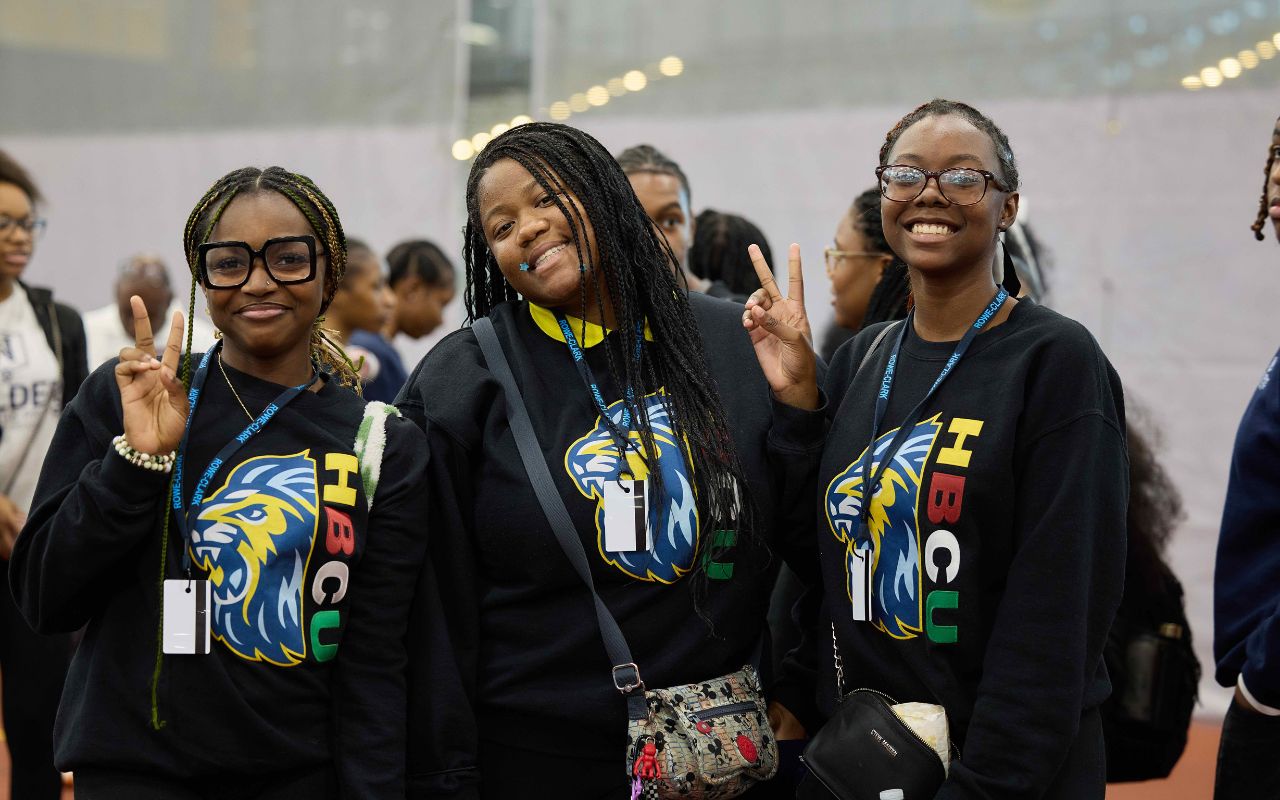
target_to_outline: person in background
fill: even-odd
[[[757,287],[758,280],[747,252],[749,244],[758,244],[767,259],[772,259],[772,253],[763,231],[753,223],[742,216],[706,209],[697,215],[694,227],[694,237],[688,256],[688,265],[692,274],[709,282],[708,294],[741,302]]]
[[[1215,800],[1242,800],[1275,795],[1280,781],[1280,655],[1280,487],[1280,351],[1268,364],[1244,413],[1235,441],[1215,566],[1214,651],[1217,682],[1236,691],[1223,725],[1215,785]],[[1280,122],[1277,118],[1271,137],[1259,207],[1252,229],[1257,239],[1262,242],[1267,221],[1280,242]]]
[[[388,290],[377,255],[362,240],[347,238],[347,271],[325,316],[324,326],[332,331],[358,370],[364,399],[391,402],[402,386],[407,376],[398,353],[379,333],[391,320],[394,309],[394,295]]]
[[[395,297],[393,318],[383,331],[385,338],[392,341],[399,333],[415,340],[427,336],[444,322],[444,309],[456,296],[455,281],[456,271],[445,253],[435,243],[425,240],[407,240],[397,244],[387,253],[388,284]]]
[[[680,166],[651,145],[641,144],[626,149],[616,156],[647,216],[663,235],[673,257],[672,266],[679,282],[690,290],[741,303],[746,298],[736,294],[722,283],[705,280],[692,273],[689,268],[689,248],[693,245],[695,234],[695,218],[692,211],[689,181]]]
[[[60,797],[61,781],[52,756],[53,725],[70,654],[70,640],[68,635],[37,636],[22,618],[10,593],[7,562],[32,504],[39,472],[64,406],[71,401],[87,374],[84,328],[80,317],[72,308],[55,302],[49,290],[25,285],[20,279],[28,266],[45,223],[37,214],[42,196],[27,171],[0,150],[0,555],[6,562],[0,570],[0,667],[2,671],[4,727],[12,760],[11,797],[38,800]]]
[[[823,339],[821,354],[825,360],[831,361],[837,348],[864,327],[880,322],[902,319],[907,315],[910,290],[906,264],[895,256],[886,239],[881,220],[881,195],[878,187],[873,187],[859,194],[839,223],[833,237],[833,245],[824,251],[826,272],[830,281],[834,314],[832,325]]]
[[[142,298],[152,319],[167,319],[182,308],[175,302],[167,267],[157,254],[139,253],[128,258],[121,264],[115,285],[116,302],[84,313],[84,320],[88,349],[88,363],[94,367],[117,356],[120,350],[133,344],[133,318],[129,297],[136,295]],[[192,318],[191,325],[193,332],[193,349],[202,352],[214,342],[214,328],[204,320]]]

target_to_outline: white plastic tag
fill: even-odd
[[[210,650],[210,611],[211,587],[208,580],[182,579],[166,579],[163,585],[163,627],[162,644],[163,652],[170,655],[185,654],[205,655]]]
[[[648,508],[647,485],[645,480],[620,479],[604,481],[604,549],[609,552],[649,552],[650,542],[648,528]]]
[[[868,622],[872,620],[871,608],[872,564],[871,551],[855,549],[850,552],[848,567],[849,590],[851,601],[852,617],[854,622]]]

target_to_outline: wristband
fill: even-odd
[[[114,437],[112,443],[115,450],[122,458],[134,465],[145,469],[167,473],[172,470],[175,459],[175,452],[164,454],[151,454],[140,452],[128,444],[126,437],[122,434]]]

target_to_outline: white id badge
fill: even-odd
[[[650,548],[648,525],[648,503],[646,481],[627,479],[618,480],[606,479],[604,483],[604,549],[609,552],[648,552]]]
[[[850,595],[853,621],[858,622],[869,622],[872,618],[871,612],[872,560],[870,550],[863,550],[855,549],[850,552],[848,567],[849,591]]]
[[[208,580],[180,579],[166,579],[163,585],[163,629],[162,644],[164,654],[188,654],[203,655],[208,653],[210,648],[210,624],[211,586]]]

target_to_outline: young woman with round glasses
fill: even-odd
[[[199,284],[221,339],[205,354],[183,353],[183,315],[175,314],[160,354],[141,298],[132,298],[137,342],[91,375],[60,421],[27,527],[18,541],[11,570],[15,594],[31,626],[44,632],[87,628],[66,684],[55,739],[58,767],[75,771],[77,798],[383,798],[403,796],[405,765],[405,637],[409,602],[425,550],[419,480],[426,462],[422,433],[397,418],[369,417],[386,437],[360,435],[365,403],[344,385],[355,377],[318,325],[345,270],[346,243],[336,209],[309,178],[276,168],[236,170],[216,182],[191,213],[182,238],[194,282]]]
[[[960,754],[937,798],[1102,798],[1106,779],[1098,707],[1110,689],[1100,655],[1121,594],[1127,493],[1123,403],[1120,382],[1092,336],[1080,325],[1028,300],[1015,300],[995,284],[991,269],[998,234],[1014,221],[1018,207],[1018,172],[1007,138],[986,116],[961,103],[935,99],[907,115],[888,134],[880,154],[881,215],[887,243],[907,264],[916,305],[905,321],[871,326],[838,351],[824,384],[831,424],[819,471],[818,538],[830,624],[816,632],[821,710],[830,715],[837,706],[832,634],[844,663],[844,690],[871,686],[902,702],[921,701],[943,705]],[[798,375],[813,356],[795,328],[805,322],[803,303],[779,294],[770,277],[749,303],[744,323],[755,338],[771,342],[767,359]]]

